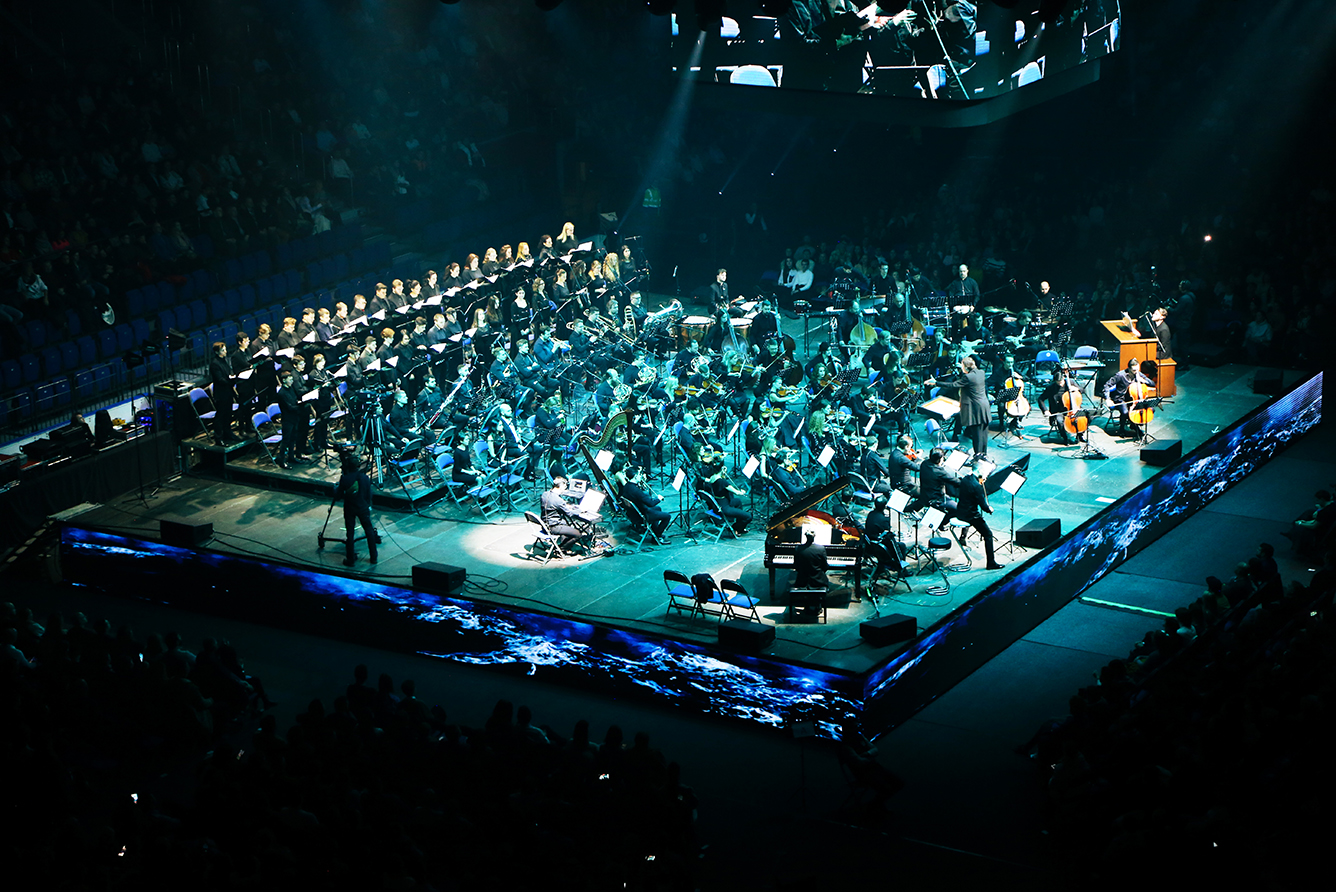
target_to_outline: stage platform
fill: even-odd
[[[823,671],[856,675],[867,672],[907,645],[873,647],[860,639],[859,624],[881,613],[911,615],[922,632],[1035,555],[1033,550],[1009,547],[1012,504],[1003,492],[994,495],[991,522],[1004,571],[952,570],[909,578],[913,589],[851,602],[849,586],[830,594],[826,623],[791,622],[786,615],[791,572],[779,571],[776,592],[770,592],[763,560],[765,503],[756,501],[751,531],[741,538],[712,541],[697,521],[693,540],[674,522],[669,543],[629,554],[624,523],[611,522],[611,542],[620,544],[613,555],[540,564],[528,555],[533,533],[518,512],[490,521],[443,498],[410,511],[400,492],[377,492],[376,521],[384,539],[378,566],[366,563],[365,544],[358,545],[362,560],[351,572],[342,566],[342,550],[336,542],[321,550],[317,541],[329,513],[328,495],[338,471],[321,463],[285,472],[262,457],[234,447],[224,467],[195,464],[191,473],[163,487],[147,508],[139,501],[94,506],[73,520],[81,525],[155,539],[159,517],[190,518],[214,524],[210,549],[389,584],[408,584],[413,565],[432,561],[465,567],[472,581],[485,584],[484,601],[713,647],[717,640],[717,622],[667,613],[663,570],[735,579],[761,600],[761,620],[777,629],[766,656]],[[1112,438],[1093,426],[1091,441],[1109,457],[1102,460],[1082,460],[1077,446],[1061,446],[1038,438],[1047,427],[1035,412],[1026,426],[1027,440],[990,442],[990,456],[1003,465],[1030,454],[1029,478],[1014,500],[1016,528],[1035,518],[1058,518],[1067,533],[1164,469],[1142,463],[1135,442]],[[1194,368],[1181,376],[1179,397],[1161,407],[1150,430],[1157,438],[1181,438],[1185,454],[1269,399],[1251,392],[1252,367]],[[985,564],[981,544],[969,538],[970,558],[979,569]],[[963,567],[966,558],[955,543],[942,561]],[[341,536],[341,511],[335,508],[327,535]],[[677,511],[677,494],[661,485],[667,510]],[[537,490],[524,490],[536,510]]]

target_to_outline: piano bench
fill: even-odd
[[[813,619],[821,624],[827,622],[826,599],[829,590],[825,587],[819,588],[795,588],[789,592],[789,604],[787,613],[791,616],[796,618]]]

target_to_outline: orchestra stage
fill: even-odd
[[[776,628],[776,637],[763,656],[839,675],[865,674],[907,645],[875,647],[860,639],[860,623],[880,614],[906,614],[924,631],[1038,553],[1009,547],[1012,504],[1004,492],[993,494],[990,520],[1003,571],[955,570],[910,577],[911,590],[880,595],[879,603],[850,601],[848,588],[829,595],[825,623],[795,622],[785,612],[792,573],[781,570],[776,592],[770,592],[764,562],[765,520],[776,506],[755,502],[751,530],[742,538],[713,541],[696,520],[692,540],[675,520],[669,544],[630,551],[625,522],[610,518],[610,541],[619,547],[606,556],[539,563],[528,554],[534,533],[518,511],[487,520],[443,497],[409,510],[407,501],[392,505],[378,497],[374,514],[383,539],[378,565],[367,564],[365,544],[358,544],[359,562],[351,571],[343,567],[339,542],[320,548],[318,541],[331,507],[327,493],[336,473],[322,466],[291,474],[257,465],[244,480],[238,466],[247,460],[244,449],[228,460],[228,479],[206,464],[163,486],[146,505],[136,498],[88,507],[65,518],[73,525],[154,541],[160,517],[211,522],[214,532],[205,549],[394,586],[408,586],[414,564],[434,562],[465,567],[470,583],[462,595],[470,600],[709,647],[717,646],[717,621],[667,612],[664,570],[736,580],[761,601],[758,612],[763,622]],[[1104,509],[1163,469],[1143,463],[1133,440],[1111,438],[1094,424],[1090,439],[1108,458],[1081,459],[1079,446],[1061,446],[1039,437],[1048,427],[1037,411],[1028,419],[1021,442],[990,439],[989,455],[1001,466],[1030,455],[1027,479],[1013,501],[1016,528],[1036,518],[1058,518],[1065,533]],[[1253,367],[1231,365],[1179,371],[1177,397],[1161,406],[1149,431],[1158,440],[1181,439],[1184,455],[1270,399],[1252,392]],[[677,498],[669,485],[657,484],[666,509],[677,513]],[[341,536],[341,509],[334,508],[326,535]],[[970,556],[977,568],[984,564],[981,545],[971,537]],[[921,447],[928,445],[921,415],[914,424]],[[964,561],[955,542],[945,556],[955,565]],[[538,491],[526,484],[527,503],[536,510]],[[903,539],[912,544],[914,533],[901,525]]]

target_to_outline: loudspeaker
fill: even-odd
[[[775,637],[775,628],[771,625],[745,620],[736,619],[720,623],[718,627],[718,640],[721,645],[741,651],[756,653],[773,644]]]
[[[412,566],[412,576],[413,588],[418,591],[436,594],[456,594],[464,583],[467,574],[464,568],[433,562],[429,562]]]
[[[1015,544],[1022,547],[1040,549],[1045,548],[1055,543],[1062,536],[1060,519],[1054,518],[1036,518],[1016,530]]]
[[[1140,460],[1148,464],[1160,466],[1166,466],[1179,460],[1182,454],[1182,441],[1178,439],[1171,440],[1160,440],[1141,448],[1140,453]]]
[[[211,522],[200,523],[178,518],[174,519],[162,518],[160,522],[160,539],[162,543],[176,547],[187,548],[198,547],[208,541],[213,535],[213,526]]]
[[[1255,394],[1279,395],[1283,389],[1283,373],[1282,369],[1259,368],[1256,372],[1253,380],[1252,389]]]
[[[883,647],[902,641],[912,640],[917,635],[917,625],[914,617],[902,614],[891,614],[860,623],[860,636],[871,645],[875,647]]]

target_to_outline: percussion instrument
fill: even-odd
[[[693,315],[683,317],[678,323],[679,347],[686,347],[689,342],[694,341],[699,344],[703,344],[715,323],[714,318],[707,316]]]
[[[730,318],[730,324],[735,334],[739,340],[746,340],[754,318],[747,316],[736,318]]]

